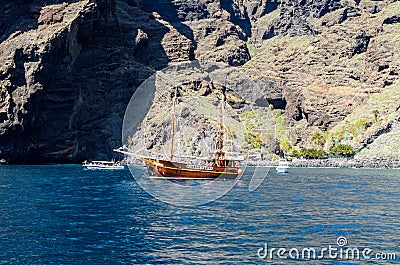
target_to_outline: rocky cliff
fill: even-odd
[[[400,2],[392,0],[326,0],[282,1],[268,0],[245,1],[231,0],[200,0],[192,2],[177,0],[97,0],[31,1],[7,1],[0,8],[0,160],[12,163],[71,163],[93,158],[106,159],[113,157],[112,148],[121,145],[121,125],[125,109],[132,94],[141,82],[157,70],[171,63],[196,59],[224,62],[241,69],[254,79],[260,87],[255,102],[269,102],[282,125],[277,137],[283,147],[311,147],[317,144],[312,139],[316,132],[324,134],[324,149],[336,142],[349,143],[361,151],[360,156],[379,156],[378,147],[385,145],[385,156],[400,156],[394,145],[398,144],[398,126],[391,125],[399,116],[399,106]]]

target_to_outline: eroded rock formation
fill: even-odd
[[[253,91],[259,97],[253,101],[259,106],[268,106],[267,102],[284,111],[286,131],[291,145],[312,146],[311,135],[317,131],[332,131],[351,114],[369,102],[369,98],[395,86],[399,78],[400,66],[398,34],[400,30],[400,2],[389,0],[378,1],[370,0],[347,1],[341,0],[307,0],[303,1],[277,0],[238,1],[234,0],[200,0],[193,2],[174,0],[72,0],[34,1],[7,1],[1,6],[0,19],[0,137],[0,159],[12,163],[30,163],[79,162],[85,159],[101,158],[107,159],[113,156],[112,149],[121,145],[121,125],[126,105],[138,85],[155,71],[175,62],[197,59],[224,62],[242,69],[258,83],[260,91]],[[395,117],[400,110],[387,110],[381,107],[381,116],[388,117]],[[361,144],[366,139],[358,139]]]

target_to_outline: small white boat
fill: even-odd
[[[289,167],[289,162],[287,160],[281,159],[279,160],[279,164],[276,168],[276,171],[279,173],[288,173],[289,171],[290,165]]]
[[[93,161],[87,162],[89,161],[84,161],[83,164],[82,164],[85,169],[96,170],[120,170],[124,169],[124,165],[122,165],[118,160],[117,162],[113,161]]]

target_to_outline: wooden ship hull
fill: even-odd
[[[239,167],[231,166],[205,165],[189,164],[178,162],[173,162],[165,160],[144,158],[143,160],[145,163],[150,176],[150,177],[157,178],[185,179],[214,179],[219,177],[224,178],[235,178],[243,172]],[[228,164],[232,161],[223,160]]]

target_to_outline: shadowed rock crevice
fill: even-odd
[[[248,40],[246,39],[251,38],[252,30],[252,26],[246,6],[240,6],[233,0],[221,0],[221,5],[222,9],[226,10],[230,15],[230,21],[234,24],[239,26],[245,34],[245,36],[241,36],[243,40]]]
[[[400,15],[396,15],[385,19],[383,22],[385,24],[389,24],[400,23]]]
[[[208,14],[204,5],[200,5],[199,3],[191,3],[190,1],[168,0],[142,0],[141,7],[144,11],[151,13],[152,12],[156,12],[160,15],[162,19],[172,24],[181,34],[185,36],[192,41],[193,46],[196,47],[196,43],[194,38],[193,31],[186,25],[181,22],[191,20],[196,20],[203,17],[207,16]]]
[[[355,54],[359,54],[363,53],[367,51],[368,47],[371,37],[367,35],[365,31],[363,31],[357,36],[356,37],[353,45],[352,52],[351,56],[354,56]]]

